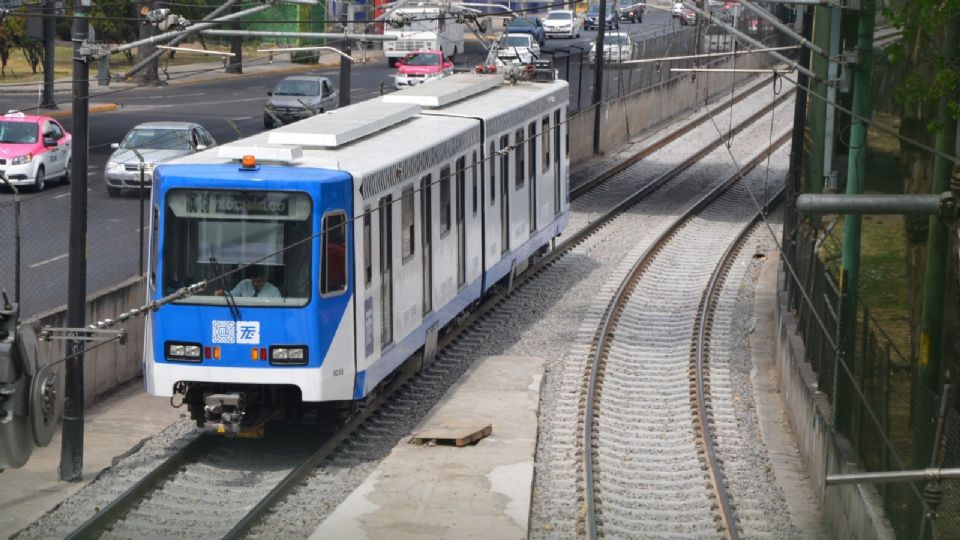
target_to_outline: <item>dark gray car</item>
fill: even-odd
[[[267,129],[289,123],[330,110],[336,109],[339,102],[338,92],[328,78],[315,76],[290,76],[281,80],[274,91],[267,94],[270,98],[264,107],[263,123]]]

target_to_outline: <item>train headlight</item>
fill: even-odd
[[[198,343],[189,343],[167,342],[165,345],[165,355],[168,360],[194,362],[201,362],[202,358],[202,346]]]
[[[269,360],[272,365],[306,365],[308,358],[307,347],[303,346],[271,346],[269,353]]]

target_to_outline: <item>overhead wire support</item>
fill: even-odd
[[[732,35],[757,48],[763,48],[766,46],[759,41],[752,38],[736,29],[724,22],[707,10],[702,9],[688,1],[684,1],[683,5],[703,17],[709,22],[722,28]],[[818,82],[826,83],[824,78],[801,65],[797,62],[775,51],[771,51],[770,54],[780,61]]]
[[[798,41],[800,46],[807,47],[813,52],[829,60],[830,60],[830,53],[799,34],[783,23],[775,16],[767,10],[753,4],[751,0],[738,0],[743,7],[772,24],[775,28],[794,40]]]

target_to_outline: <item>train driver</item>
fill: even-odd
[[[253,268],[249,274],[249,278],[240,281],[230,292],[232,296],[243,297],[282,298],[282,295],[279,289],[264,279],[265,272],[260,268]],[[217,289],[214,294],[218,296],[223,296],[224,292],[222,289]]]

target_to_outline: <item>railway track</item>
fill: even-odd
[[[304,449],[294,458],[259,477],[255,489],[246,487],[229,491],[229,505],[224,501],[212,507],[209,499],[189,498],[190,488],[179,485],[177,477],[190,477],[193,467],[223,467],[224,463],[204,461],[203,456],[216,455],[208,438],[200,437],[173,455],[152,473],[125,490],[71,535],[76,538],[137,536],[124,524],[128,519],[136,531],[138,506],[160,505],[160,512],[171,511],[170,527],[184,520],[175,518],[178,509],[187,509],[205,516],[221,515],[221,521],[196,517],[192,523],[202,523],[203,535],[193,525],[183,532],[173,528],[160,529],[166,534],[236,538],[249,533],[252,537],[276,535],[285,511],[276,504],[298,512],[299,498],[286,496],[296,491],[311,492],[330,501],[333,506],[346,496],[343,479],[331,483],[322,481],[353,471],[362,480],[364,470],[385,454],[382,446],[372,441],[390,441],[390,448],[443,393],[469,365],[470,361],[496,331],[491,329],[509,322],[517,314],[509,309],[501,313],[497,307],[507,302],[511,291],[503,290],[486,301],[460,327],[442,337],[438,359],[422,374],[409,369],[402,373],[342,429]],[[696,157],[663,171],[627,200],[606,210],[602,216],[581,227],[522,275],[513,283],[536,282],[533,278],[551,268],[562,268],[573,263],[563,260],[564,255],[583,248],[583,244],[600,229],[669,182],[681,177],[696,161],[718,152],[727,138],[713,140],[711,150],[697,152]],[[736,113],[738,119],[744,118],[735,133],[750,131],[766,132],[758,126],[774,106],[786,110],[788,96],[784,96],[760,113]],[[629,165],[591,185],[611,192],[610,185],[627,176],[636,175]],[[674,138],[632,162],[651,157],[681,139]],[[243,463],[232,463],[225,466],[243,470]],[[528,290],[533,297],[539,296],[536,285]],[[230,506],[231,512],[216,511],[223,506]],[[173,502],[161,503],[169,493]],[[591,191],[579,191],[578,198],[588,200],[582,195]]]
[[[659,235],[636,260],[611,299],[598,330],[584,394],[582,458],[586,509],[584,528],[589,539],[603,535],[620,536],[655,526],[664,534],[740,538],[740,528],[729,496],[714,431],[709,367],[710,329],[716,309],[719,289],[744,237],[761,214],[745,191],[759,191],[760,183],[751,172],[787,142],[786,134],[695,203]],[[685,328],[693,306],[695,329],[687,363],[682,357],[683,340],[677,338],[677,330]],[[712,268],[705,288],[694,304],[689,291],[703,280],[705,269]],[[693,437],[682,419],[692,411],[697,429]],[[711,247],[730,245],[718,260],[711,256]],[[713,221],[724,215],[732,222],[718,228]],[[742,226],[734,219],[750,213],[754,215]],[[703,483],[711,486],[711,494],[704,494]],[[689,405],[681,396],[689,394]],[[668,521],[657,516],[672,515]]]

